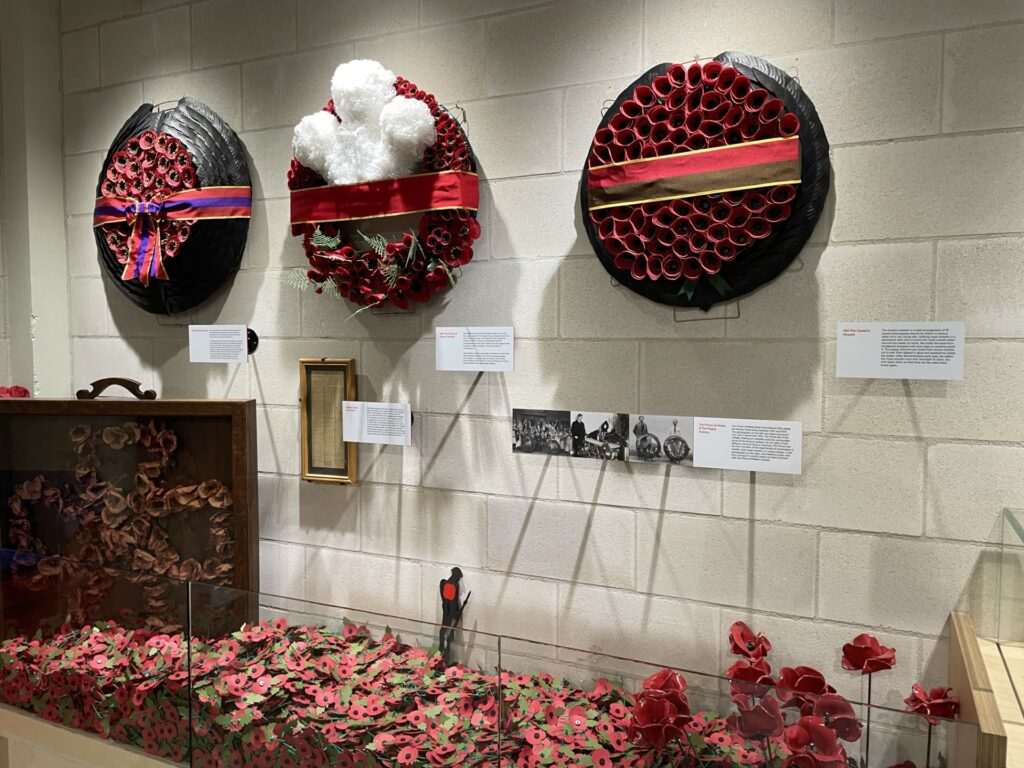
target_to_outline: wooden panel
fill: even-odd
[[[961,720],[977,723],[979,728],[975,755],[969,754],[973,747],[965,743],[960,743],[955,728],[950,730],[950,766],[967,766],[976,765],[980,768],[1006,768],[1007,738],[977,635],[970,615],[954,612],[951,616],[951,629],[949,667],[949,678],[950,684],[961,700]]]

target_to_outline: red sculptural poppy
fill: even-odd
[[[933,687],[927,691],[919,683],[915,683],[912,688],[912,692],[905,700],[907,711],[925,715],[930,723],[937,724],[940,718],[951,719],[955,717],[959,711],[960,705],[958,697],[954,696],[951,688],[940,686]]]
[[[856,636],[851,643],[844,644],[842,651],[842,665],[844,669],[855,671],[859,670],[863,674],[871,674],[875,672],[890,669],[895,665],[895,649],[881,645],[875,637],[864,632]]]
[[[731,625],[729,634],[730,646],[730,652],[736,655],[740,655],[753,660],[761,659],[769,653],[772,647],[770,641],[762,634],[755,634],[746,623],[739,621]]]

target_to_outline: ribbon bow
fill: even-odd
[[[250,186],[219,186],[184,190],[148,200],[136,200],[114,197],[97,197],[94,210],[94,227],[123,222],[127,222],[132,229],[128,243],[129,254],[121,279],[126,280],[137,279],[146,287],[151,278],[164,280],[168,279],[163,263],[163,251],[161,243],[161,223],[166,220],[180,220],[250,218],[252,193]]]

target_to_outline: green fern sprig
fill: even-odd
[[[367,246],[379,257],[382,259],[388,258],[387,249],[388,241],[386,237],[380,234],[368,236],[360,231],[358,233],[362,239],[366,242]]]
[[[319,226],[317,226],[314,231],[310,239],[315,246],[321,250],[333,250],[337,248],[341,241],[341,237],[331,237],[324,235]]]

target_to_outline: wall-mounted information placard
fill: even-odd
[[[246,363],[248,354],[247,329],[246,325],[189,325],[189,363],[219,363],[242,364]]]
[[[802,424],[798,422],[696,417],[694,421],[694,466],[700,467],[791,474],[802,474]]]
[[[514,329],[510,327],[435,327],[436,358],[436,371],[462,371],[512,372],[514,368]]]
[[[964,322],[907,322],[903,323],[840,323],[837,330],[836,376],[842,378],[917,379],[932,380],[963,380],[965,326]]]
[[[409,404],[353,401],[345,401],[342,406],[343,420],[343,430],[347,440],[351,442],[407,446],[411,445],[411,410]]]

